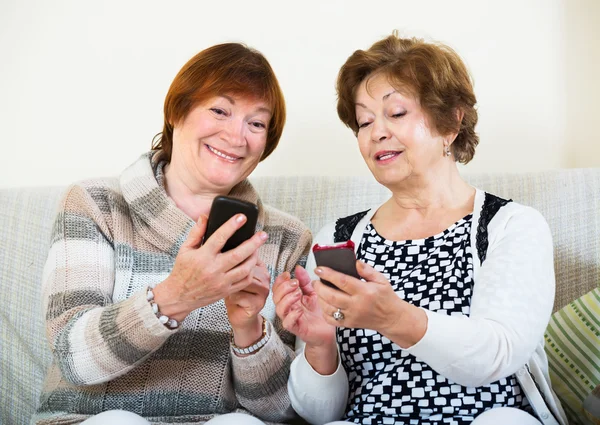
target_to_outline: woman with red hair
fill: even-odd
[[[165,99],[163,130],[150,152],[144,154],[117,178],[89,180],[70,186],[59,208],[44,274],[43,297],[48,339],[54,358],[34,421],[38,424],[138,424],[159,423],[263,424],[262,420],[278,423],[294,417],[287,391],[287,379],[294,352],[276,317],[269,295],[271,278],[304,263],[311,238],[309,230],[296,219],[263,204],[247,178],[261,161],[268,157],[278,145],[285,121],[284,97],[269,62],[258,52],[236,42],[209,47],[192,58],[177,74]],[[212,200],[222,194],[258,205],[257,233],[236,248],[221,253],[225,242],[247,221],[243,214],[235,215],[202,244]]]

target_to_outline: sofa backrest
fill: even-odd
[[[27,423],[37,405],[41,386],[50,357],[45,339],[40,298],[40,279],[49,244],[54,215],[64,188],[0,189],[0,418],[0,422],[7,425]],[[571,169],[526,174],[502,175],[496,174],[467,176],[467,180],[477,187],[498,195],[536,208],[546,217],[554,237],[557,286],[555,311],[598,285],[600,269],[600,169]],[[306,176],[302,177],[258,177],[252,179],[264,202],[300,218],[316,233],[322,226],[336,218],[365,209],[386,199],[390,193],[370,177],[332,177]]]

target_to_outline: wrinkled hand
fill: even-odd
[[[357,261],[357,271],[366,281],[366,282],[338,272],[326,267],[319,267],[314,271],[319,277],[334,284],[339,290],[328,287],[319,281],[315,283],[315,288],[318,298],[318,302],[323,312],[324,320],[331,325],[355,328],[362,328],[375,330],[384,335],[389,335],[395,324],[400,320],[405,309],[413,307],[401,299],[394,291],[390,283],[384,275],[362,261]],[[333,318],[333,314],[339,308],[344,315],[344,319],[337,321]]]
[[[311,346],[315,347],[335,343],[335,325],[330,324],[325,320],[309,275],[304,268],[297,266],[295,270],[296,279],[291,279],[290,273],[286,272],[276,278],[273,288],[273,300],[276,306],[276,313],[282,319],[283,327]]]
[[[236,336],[239,333],[256,328],[257,318],[262,332],[262,319],[259,314],[264,306],[270,290],[270,275],[265,264],[259,259],[252,272],[252,282],[243,289],[230,295],[224,299],[229,320]]]
[[[246,221],[246,217],[242,214],[237,214],[220,227],[204,244],[200,245],[206,229],[207,217],[202,215],[196,224],[191,230],[186,240],[182,245],[176,258],[172,272],[167,279],[154,289],[155,299],[162,313],[181,321],[193,310],[213,303],[247,287],[253,282],[253,270],[258,260],[258,248],[267,240],[267,234],[263,232],[258,232],[251,238],[232,250],[220,253],[226,242]]]

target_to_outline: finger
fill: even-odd
[[[301,294],[298,290],[287,294],[286,296],[282,298],[278,304],[276,304],[276,312],[280,318],[284,319],[289,313],[292,308],[302,308],[300,304]]]
[[[225,266],[230,269],[241,263],[249,257],[257,252],[260,246],[267,240],[268,236],[264,231],[260,231],[234,249],[231,250],[223,254],[223,258]],[[257,264],[258,258],[258,253],[254,259],[253,267]]]
[[[352,299],[350,295],[346,293],[336,289],[334,289],[326,285],[319,281],[316,285],[315,291],[319,299],[323,300],[327,304],[336,308],[340,308],[342,309],[347,308],[352,304]]]
[[[327,303],[326,301],[321,298],[317,298],[317,302],[322,312],[324,317],[325,317],[332,312],[337,310],[337,307],[335,307]]]
[[[215,252],[220,252],[228,240],[238,229],[242,227],[247,220],[246,216],[243,214],[236,214],[227,221],[222,225],[205,241],[205,245]]]
[[[301,266],[297,265],[295,268],[295,275],[298,280],[300,287],[305,295],[310,295],[314,294],[314,289],[312,284],[311,286],[311,278],[308,272]]]
[[[191,249],[198,248],[201,243],[206,230],[207,217],[201,214],[197,221],[190,231],[186,239],[183,243],[181,247]]]
[[[236,282],[249,277],[249,284],[252,283],[253,278],[253,274],[256,263],[257,257],[257,253],[251,255],[242,262],[229,270],[225,274],[225,279],[230,282]],[[227,268],[228,266],[224,267]]]
[[[257,264],[254,269],[254,278],[259,280],[260,282],[265,284],[270,287],[271,276],[269,272],[266,267]]]
[[[251,309],[259,304],[255,298],[258,298],[253,294],[243,292],[245,291],[240,291],[237,296],[235,302],[236,305],[244,309]]]
[[[273,291],[273,302],[277,305],[281,300],[284,297],[288,294],[298,290],[298,283],[296,279],[291,279],[281,284],[275,289]],[[301,290],[299,293],[301,294]]]
[[[289,272],[285,272],[278,276],[277,276],[274,282],[272,290],[273,290],[274,294],[283,283],[291,279],[291,276]]]
[[[289,312],[285,318],[282,318],[282,324],[283,328],[293,333],[293,331],[297,329],[298,325],[298,321],[302,314],[302,310],[300,307]]]
[[[330,282],[342,291],[349,294],[353,294],[359,291],[362,284],[360,280],[342,273],[336,271],[330,268],[326,267],[317,267],[314,272],[322,279],[326,280]]]
[[[341,319],[342,320],[337,320],[333,318],[333,313],[338,310],[337,309],[337,308],[333,310],[326,310],[328,311],[323,310],[323,317],[326,322],[331,325],[337,327],[344,327],[345,325],[344,323],[348,324],[347,318]]]
[[[251,278],[246,277],[237,281],[236,281],[230,285],[229,290],[229,295],[230,295],[241,292],[251,284]]]
[[[357,260],[356,264],[358,273],[362,277],[367,281],[380,283],[389,284],[388,279],[380,272],[376,270],[371,266],[359,260]]]
[[[248,292],[246,293],[257,295],[262,297],[265,298],[268,296],[269,290],[269,286],[262,282],[257,281],[256,278],[253,278],[251,283],[245,288],[240,292]]]

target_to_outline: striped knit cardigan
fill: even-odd
[[[163,163],[156,163],[152,152],[143,155],[117,178],[87,181],[70,187],[61,204],[55,223],[50,250],[43,275],[43,300],[48,340],[54,356],[41,397],[41,405],[32,421],[38,424],[73,424],[106,410],[122,409],[137,413],[155,424],[201,423],[220,414],[245,411],[267,421],[278,423],[294,417],[287,391],[289,368],[294,357],[293,337],[282,329],[270,295],[262,314],[267,318],[271,336],[267,344],[256,354],[241,358],[232,353],[230,346],[230,327],[223,300],[196,310],[189,315],[178,330],[169,330],[158,321],[146,299],[145,289],[149,284],[162,281],[169,275],[180,247],[194,224],[168,197],[164,189]],[[232,188],[231,196],[256,203],[259,207],[258,229],[268,232],[269,239],[259,252],[273,278],[285,271],[291,271],[296,264],[304,264],[311,240],[311,233],[299,220],[262,204],[256,192],[247,180]]]

